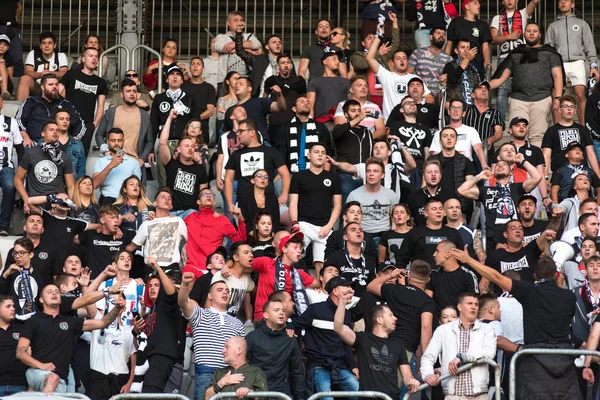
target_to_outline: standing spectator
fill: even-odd
[[[596,174],[583,162],[584,158],[584,152],[583,148],[578,142],[574,141],[569,144],[566,149],[566,158],[568,162],[560,167],[552,174],[551,183],[551,197],[553,202],[557,204],[570,196],[573,186],[578,175],[583,175],[587,176],[590,185],[597,198],[600,193],[600,180]]]
[[[323,72],[322,76],[314,77],[309,81],[307,89],[307,96],[311,105],[311,113],[317,121],[325,123],[330,122],[334,120],[335,110],[338,104],[347,99],[350,86],[349,81],[342,75],[340,75],[340,66],[343,65],[340,61],[344,54],[339,51],[335,52],[324,52],[321,61],[323,65]]]
[[[472,254],[476,254],[478,258],[485,259],[486,255],[484,249],[479,244],[475,245],[476,238],[475,233],[467,224],[467,218],[463,216],[460,201],[456,198],[452,197],[444,202],[444,212],[446,215],[446,226],[452,228],[456,229],[459,233],[463,242],[468,248],[468,249]]]
[[[265,373],[267,385],[270,391],[276,391],[290,396],[295,400],[302,400],[306,398],[306,391],[304,379],[304,369],[302,363],[302,354],[298,341],[288,336],[285,329],[286,325],[286,314],[283,302],[276,300],[268,300],[263,307],[264,320],[259,324],[255,330],[249,333],[246,339],[248,347],[247,354],[249,364],[261,368]],[[276,361],[272,358],[276,354]]]
[[[488,358],[493,359],[496,353],[496,338],[492,327],[477,320],[479,305],[476,293],[461,293],[458,299],[459,318],[452,322],[438,327],[421,359],[421,375],[425,381],[432,386],[436,386],[440,384],[438,377],[434,372],[434,364],[439,356],[441,367],[441,372],[444,376],[449,373],[457,376],[442,382],[443,391],[447,398],[482,400],[488,398],[489,370],[487,365],[481,365],[456,375],[459,367],[465,363],[472,362],[482,358]]]
[[[499,46],[498,55],[498,67],[506,58],[510,52],[519,46],[525,44],[524,31],[528,20],[534,13],[540,0],[530,0],[526,8],[518,10],[518,1],[503,0],[504,11],[500,14],[494,16],[491,22],[491,30],[492,40],[491,44]],[[508,78],[498,89],[497,94],[497,108],[501,115],[502,122],[506,119],[507,115],[506,113],[512,78]]]
[[[146,111],[138,105],[139,99],[139,94],[138,87],[134,81],[130,79],[126,79],[121,82],[120,98],[123,100],[123,104],[110,108],[105,112],[96,132],[95,139],[101,154],[105,154],[110,151],[106,143],[107,139],[108,133],[112,128],[120,128],[124,133],[124,142],[122,148],[125,154],[135,159],[142,169],[150,154],[154,152],[154,146],[152,126],[150,117]]]
[[[445,27],[449,18],[445,10],[443,0],[430,0],[424,2],[420,0],[410,0],[406,8],[407,20],[411,22],[415,22],[415,27],[414,36],[416,48],[423,48],[430,46],[432,33],[439,27]]]
[[[219,54],[219,82],[225,77],[225,75],[233,71],[237,72],[244,77],[248,76],[249,69],[242,58],[237,55],[235,49],[235,36],[239,25],[242,24],[245,26],[244,15],[239,11],[236,10],[229,13],[227,18],[226,25],[228,29],[228,33],[220,34],[215,37],[214,48]],[[256,51],[260,49],[261,44],[257,37],[251,33],[245,33],[243,36],[243,47],[247,50]],[[222,90],[219,88],[218,92],[221,94]]]
[[[464,116],[464,125],[475,128],[479,135],[482,142],[487,140],[486,148],[488,151],[488,157],[494,153],[494,143],[498,142],[502,137],[504,129],[504,121],[499,110],[490,108],[488,105],[490,85],[487,81],[483,81],[477,86],[476,86],[471,94],[472,100],[472,105],[467,106],[466,112]]]
[[[15,172],[15,167],[13,163],[13,146],[16,150],[17,154],[17,161],[21,161],[24,155],[23,140],[16,120],[0,113],[0,141],[6,144],[1,147],[3,157],[0,157],[0,187],[2,190],[2,203],[0,203],[0,236],[8,236],[8,229],[11,223],[15,200],[15,186],[14,182]],[[4,107],[4,102],[0,97],[0,112]]]
[[[407,203],[416,226],[424,226],[426,223],[426,218],[424,214],[425,210],[425,204],[427,200],[434,197],[443,202],[452,197],[452,193],[446,187],[453,184],[451,179],[442,180],[442,169],[440,161],[437,159],[426,160],[423,166],[423,178],[424,186],[411,193]],[[461,166],[462,162],[458,156],[456,165]],[[460,169],[457,174],[453,175],[455,180],[460,174]],[[455,163],[451,160],[448,167],[453,166]],[[465,161],[465,167],[468,167],[468,163]],[[445,131],[443,137],[445,140]]]
[[[58,138],[59,148],[70,156],[74,172],[74,179],[76,180],[86,175],[86,154],[83,145],[81,141],[71,136],[68,131],[70,124],[70,113],[64,109],[58,109],[54,115],[54,119],[58,128]]]
[[[20,163],[14,179],[14,185],[21,198],[27,205],[29,196],[35,196],[59,193],[68,193],[70,196],[73,192],[74,184],[73,170],[70,157],[61,149],[58,140],[58,127],[55,122],[49,121],[42,127],[42,134],[43,140],[40,145],[26,152]],[[25,189],[24,183],[25,177],[27,180],[27,192]],[[24,205],[26,214],[29,210],[29,207]]]
[[[332,28],[332,23],[326,19],[321,19],[317,21],[314,32],[317,37],[317,43],[303,49],[299,65],[298,74],[306,80],[307,78],[307,70],[309,73],[308,81],[318,77],[324,76],[324,67],[322,63],[322,59],[325,53],[341,51],[341,49],[331,44],[330,36]],[[346,66],[345,63],[340,66],[340,76],[345,77],[346,75]]]
[[[342,227],[332,232],[327,241],[325,252],[325,256],[326,258],[334,252],[345,248],[344,231],[343,227],[344,227],[351,222],[361,223],[363,215],[361,205],[358,201],[352,201],[344,203],[344,212],[342,218]],[[376,258],[377,246],[374,241],[372,235],[368,233],[364,233],[364,240],[361,246],[365,251],[365,254],[369,257]]]
[[[162,67],[162,76],[158,77],[158,64],[159,60],[152,60],[149,64],[143,75],[143,84],[151,91],[150,95],[153,99],[158,94],[156,93],[159,79],[162,80],[163,91],[167,85],[168,75],[168,68],[173,65],[177,65],[182,71],[182,78],[187,77],[187,72],[184,64],[176,60],[178,49],[178,42],[172,38],[167,38],[163,43],[161,53]]]
[[[394,264],[396,259],[396,254],[399,250],[403,240],[414,226],[414,222],[410,210],[406,204],[397,204],[392,209],[391,215],[392,223],[392,229],[382,234],[378,247],[377,263],[381,263],[388,260]]]
[[[205,392],[211,381],[216,370],[226,365],[222,352],[222,348],[229,339],[236,336],[243,337],[245,333],[242,323],[237,319],[227,314],[227,306],[230,296],[229,290],[225,282],[219,281],[210,285],[210,289],[207,297],[211,308],[205,308],[201,305],[194,305],[189,296],[196,279],[193,272],[184,272],[180,289],[178,295],[178,303],[184,316],[189,322],[192,329],[194,348],[194,363],[195,375],[194,400],[205,400]]]
[[[546,229],[548,222],[533,218],[535,215],[537,199],[531,195],[525,195],[520,198],[517,203],[519,219],[523,227],[523,242],[530,243],[540,237],[542,232]],[[501,239],[500,242],[504,242]]]
[[[560,14],[547,28],[545,42],[556,49],[563,59],[563,66],[567,79],[573,88],[577,102],[577,114],[579,123],[585,126],[585,111],[587,99],[586,91],[588,70],[590,76],[597,82],[600,78],[598,70],[598,59],[596,53],[596,47],[594,43],[593,31],[585,20],[575,16],[574,9],[575,4],[574,0],[567,0],[558,3]],[[554,121],[558,121],[560,117],[558,110],[553,110]]]
[[[21,77],[24,72],[24,67],[22,59],[23,49],[22,40],[20,35],[22,18],[23,4],[21,0],[12,0],[5,3],[5,8],[3,11],[3,20],[0,26],[0,34],[5,34],[11,37],[11,41],[12,45],[9,53],[11,57],[15,62],[14,69],[14,77]]]
[[[141,81],[139,77],[139,73],[135,70],[129,70],[125,72],[121,84],[126,80],[130,80],[134,82],[137,88],[137,92],[134,99],[133,96],[129,97],[130,101],[134,100],[137,107],[149,113],[151,108],[152,100],[150,96],[147,92],[142,89],[141,85]],[[114,93],[111,97],[109,101],[109,107],[116,107],[125,104],[125,96],[121,95],[124,92],[122,86],[120,92]]]
[[[324,169],[326,158],[326,149],[324,144],[317,142],[310,145],[308,158],[310,165],[308,169],[294,174],[291,182],[290,193],[290,217],[292,221],[292,230],[301,230],[304,235],[304,247],[307,248],[312,243],[312,259],[317,275],[322,266],[325,259],[325,248],[327,239],[330,235],[335,224],[341,214],[342,202],[341,186],[337,174]]]
[[[199,117],[202,126],[201,130],[204,143],[210,143],[209,126],[209,118],[215,113],[216,97],[216,89],[209,83],[205,81],[203,76],[205,68],[202,58],[196,56],[191,58],[190,67],[191,77],[189,81],[184,82],[181,89],[194,97],[198,106],[200,113]]]
[[[420,46],[412,52],[409,58],[407,71],[412,74],[415,74],[421,78],[426,86],[431,90],[431,94],[436,98],[441,94],[441,89],[440,80],[443,73],[444,66],[448,63],[452,61],[452,56],[444,52],[443,48],[446,41],[446,33],[445,24],[433,27],[430,31],[429,36],[430,45]]]
[[[17,393],[26,391],[28,386],[25,374],[26,368],[16,357],[16,350],[22,326],[16,323],[15,318],[15,303],[12,297],[4,295],[0,296],[0,346],[3,363],[0,367],[0,391],[3,396],[9,396]]]
[[[600,156],[600,84],[596,84],[593,89],[592,93],[590,94],[586,104],[585,117],[585,125],[589,131],[594,143],[594,150],[598,159]]]
[[[525,46],[521,46],[510,53],[497,69],[490,83],[490,89],[497,89],[512,75],[511,93],[508,117],[511,119],[518,116],[526,118],[530,122],[529,133],[529,141],[536,146],[540,146],[542,138],[548,127],[547,117],[551,109],[558,109],[560,105],[557,97],[553,101],[552,96],[562,96],[565,78],[560,55],[552,46],[546,45],[542,46],[540,26],[535,23],[528,23],[525,28]],[[538,56],[531,58],[531,49],[538,49],[534,53]]]
[[[46,75],[53,75],[59,80],[68,70],[68,60],[65,53],[57,52],[57,38],[52,32],[47,31],[39,33],[39,49],[31,50],[26,56],[24,74],[22,75],[17,88],[17,100],[26,100],[31,94],[35,95],[39,94],[40,86],[44,84],[41,79]],[[22,55],[19,54],[14,60],[21,59]]]
[[[125,140],[123,130],[119,128],[111,128],[108,133],[107,139],[107,143],[109,154],[96,160],[94,167],[94,171],[92,176],[94,187],[100,189],[101,196],[99,200],[100,204],[111,204],[115,202],[119,196],[122,183],[133,174],[139,179],[143,178],[140,166],[137,160],[125,154],[123,148]]]
[[[227,110],[237,104],[238,101],[235,93],[235,89],[237,81],[241,76],[239,73],[231,71],[227,74],[219,85],[222,85],[222,92],[217,101],[216,110],[217,116],[216,129],[219,134],[225,130],[227,130],[223,127],[229,123],[225,119],[225,114]]]
[[[462,2],[462,8],[464,15],[456,18],[449,24],[448,31],[446,49],[446,53],[450,55],[452,50],[460,44],[460,39],[465,38],[470,42],[470,49],[477,49],[474,57],[476,68],[482,73],[488,66],[492,68],[491,59],[491,48],[490,43],[492,39],[490,27],[488,23],[478,18],[481,6],[479,0],[467,0]]]
[[[59,94],[66,97],[68,101],[74,104],[86,126],[86,133],[81,139],[87,156],[89,149],[94,133],[95,128],[99,125],[104,113],[104,108],[106,97],[108,93],[108,88],[105,80],[94,74],[98,65],[99,54],[99,50],[93,47],[89,47],[83,52],[82,59],[83,68],[79,70],[72,69],[63,75],[59,82]]]
[[[223,81],[219,81],[219,54],[214,48],[215,36],[210,41],[209,48],[210,54],[203,59],[204,69],[204,77],[205,81],[211,84],[217,91],[218,85]]]
[[[70,120],[71,126],[70,134],[78,139],[82,138],[86,131],[85,124],[73,105],[67,100],[61,97],[58,92],[58,79],[55,74],[47,73],[41,79],[41,95],[37,95],[29,97],[22,103],[16,116],[23,139],[23,143],[25,147],[32,147],[37,144],[41,138],[42,127],[49,121],[53,121],[52,117],[55,111],[62,108],[69,111],[71,118]]]
[[[417,106],[416,121],[429,129],[433,132],[440,128],[440,120],[439,109],[436,104],[427,103],[424,94],[424,84],[422,79],[418,77],[410,79],[408,86],[408,93]],[[389,127],[394,121],[401,121],[405,119],[403,114],[401,112],[401,104],[397,104],[388,117],[386,125]]]
[[[478,68],[475,58],[478,53],[478,48],[472,47],[469,39],[463,38],[459,38],[454,51],[458,55],[456,59],[448,63],[444,66],[443,73],[447,78],[447,90],[448,98],[453,99],[460,99],[465,103],[469,105],[473,104],[472,94],[475,88],[483,84],[483,71]]]
[[[188,297],[193,300],[203,308],[210,308],[210,302],[207,301],[208,296],[212,283],[212,279],[216,273],[220,271],[225,264],[227,256],[227,251],[224,246],[219,246],[213,253],[208,255],[206,259],[206,266],[207,272],[197,279]]]

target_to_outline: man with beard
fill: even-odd
[[[430,90],[432,95],[437,98],[441,92],[441,85],[443,69],[446,64],[452,61],[452,57],[443,51],[443,47],[446,41],[446,31],[443,24],[432,29],[429,35],[430,41],[430,45],[426,47],[422,47],[414,50],[411,55],[408,61],[408,72],[419,76]]]
[[[535,188],[542,178],[536,168],[519,153],[515,159],[527,172],[531,177],[520,183],[515,183],[510,181],[510,165],[504,161],[499,161],[494,167],[494,171],[485,170],[474,177],[464,182],[458,189],[458,194],[469,199],[482,201],[484,207],[486,235],[486,251],[492,251],[496,246],[495,237],[501,234],[502,227],[508,222],[517,218],[516,207],[516,201],[526,193],[530,192]],[[484,184],[481,189],[476,185],[482,180],[489,180],[495,176],[495,184]]]
[[[29,97],[22,103],[17,113],[16,117],[23,139],[23,144],[25,148],[33,147],[40,141],[42,129],[45,123],[52,120],[55,111],[61,108],[69,111],[71,119],[70,120],[71,125],[70,134],[80,140],[86,134],[86,128],[84,122],[72,103],[60,96],[58,90],[58,79],[56,74],[47,73],[41,79],[41,95],[37,95]]]
[[[330,36],[332,28],[332,23],[326,19],[321,19],[317,21],[314,33],[317,35],[317,43],[304,48],[302,52],[298,71],[298,75],[306,79],[306,72],[309,71],[309,81],[324,75],[324,68],[322,62],[322,58],[326,52],[342,51],[334,45],[331,45]],[[340,67],[340,74],[343,78],[347,75],[346,64],[344,63]]]
[[[443,74],[447,76],[447,84],[446,89],[448,98],[453,99],[460,99],[464,102],[469,105],[473,104],[472,92],[483,82],[483,72],[477,64],[475,60],[478,50],[477,48],[471,47],[472,43],[467,38],[460,38],[457,43],[454,52],[457,58],[446,64],[443,70]]]
[[[382,115],[380,107],[376,104],[369,101],[369,91],[367,79],[362,76],[355,76],[350,81],[350,98],[359,102],[361,106],[361,110],[365,112],[366,118],[359,123],[359,125],[372,129],[372,137],[376,139],[384,137],[386,133],[385,122]],[[348,121],[343,111],[343,107],[347,99],[343,99],[337,106],[334,119],[334,124],[338,125],[346,123]]]
[[[561,240],[571,243],[575,242],[573,238],[579,235],[579,228],[578,221],[581,216],[588,213],[598,215],[599,209],[596,198],[589,197],[590,189],[590,182],[588,177],[582,174],[574,178],[574,196],[565,200],[559,204],[552,206],[552,212],[563,214],[563,219],[564,231]]]
[[[559,106],[558,96],[563,93],[564,81],[564,74],[561,57],[554,48],[548,45],[541,46],[541,33],[539,25],[530,22],[525,29],[525,36],[526,46],[522,46],[512,51],[498,68],[490,82],[490,88],[495,89],[501,86],[509,77],[513,76],[510,100],[509,117],[511,119],[517,116],[525,117],[530,123],[529,132],[529,140],[534,146],[539,146],[548,127],[547,117],[551,109],[558,110]],[[552,92],[556,96],[553,101]]]
[[[112,107],[107,110],[104,115],[98,126],[95,137],[97,145],[100,149],[101,154],[105,154],[110,151],[106,143],[108,131],[112,128],[119,128],[123,130],[124,134],[124,140],[123,149],[124,153],[136,160],[141,168],[142,168],[150,153],[153,153],[154,144],[153,139],[151,122],[149,114],[137,105],[139,94],[138,87],[134,81],[130,79],[126,79],[121,82],[121,88],[120,92],[123,104],[116,107]]]
[[[332,232],[327,241],[325,252],[325,256],[326,258],[334,252],[345,248],[344,231],[343,227],[352,222],[361,223],[363,215],[361,205],[358,201],[350,201],[344,204],[344,210],[342,218],[342,227]],[[362,245],[366,255],[369,257],[375,258],[377,249],[372,235],[365,233],[364,237],[365,239]]]
[[[317,121],[325,123],[332,122],[334,115],[335,109],[339,103],[347,99],[350,85],[348,79],[340,75],[340,68],[343,63],[343,54],[340,50],[336,52],[325,52],[321,59],[323,66],[323,75],[310,80],[307,89],[307,97],[311,104],[311,113]]]
[[[529,243],[537,239],[543,231],[547,229],[548,221],[546,221],[535,219],[537,205],[537,201],[536,197],[530,194],[527,194],[518,199],[517,210],[518,216],[523,228],[523,242]],[[497,238],[498,243],[506,243],[504,236]]]
[[[413,77],[408,84],[408,93],[417,106],[416,122],[428,128],[433,132],[439,128],[440,124],[440,120],[439,109],[436,104],[427,103],[424,94],[424,83],[422,79],[418,77]],[[404,114],[401,112],[402,104],[397,104],[388,117],[386,124],[389,129],[392,123],[397,121],[401,121],[405,119]]]
[[[91,47],[87,47],[82,54],[82,69],[72,69],[66,72],[59,81],[59,93],[67,98],[75,107],[79,112],[86,126],[86,134],[80,139],[83,143],[86,154],[88,153],[95,129],[99,124],[103,116],[106,97],[108,93],[108,88],[106,80],[96,75],[96,69],[98,65],[99,55],[98,49]]]

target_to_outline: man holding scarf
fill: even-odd
[[[472,94],[475,88],[479,86],[482,80],[482,70],[479,69],[475,61],[478,51],[476,47],[471,48],[471,42],[467,39],[459,39],[454,51],[457,57],[452,61],[446,64],[442,73],[447,75],[447,98],[452,99],[461,99],[469,105],[473,105],[473,99]]]

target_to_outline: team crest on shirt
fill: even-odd
[[[163,113],[165,113],[169,111],[171,107],[170,103],[165,101],[163,102],[161,102],[159,106],[159,110]]]
[[[428,109],[426,107],[422,107],[420,111],[423,113],[428,113]]]
[[[12,335],[13,339],[18,340],[19,340],[20,336],[20,333],[16,332],[15,331]]]
[[[330,187],[332,183],[330,179],[325,179],[323,182],[323,183],[326,187]]]
[[[0,159],[4,159],[5,155],[5,152],[0,150]]]
[[[578,32],[580,30],[580,26],[578,25],[573,25],[572,29],[574,30],[572,31]]]
[[[479,37],[480,35],[480,30],[477,28],[473,28],[472,31],[472,36],[475,37]]]
[[[407,84],[405,83],[398,83],[396,86],[396,90],[398,94],[406,94],[407,90]]]
[[[530,150],[526,150],[525,152],[526,156],[530,156],[532,155],[532,151]]]
[[[67,329],[68,331],[68,323],[66,322],[62,322],[59,324],[59,328],[66,331]]]
[[[46,252],[40,252],[39,254],[39,258],[44,260],[48,258],[48,253]]]
[[[3,124],[3,129],[5,132],[8,131],[9,128],[7,123],[5,121]]]
[[[46,184],[51,182],[57,177],[58,173],[58,169],[56,164],[50,160],[42,160],[35,166],[34,170],[34,174],[37,180],[41,183]]]

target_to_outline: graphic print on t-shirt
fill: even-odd
[[[174,254],[178,251],[179,237],[179,221],[174,221],[172,222],[164,222],[156,224],[150,224],[148,227],[148,256],[156,258],[157,262],[163,262],[174,263]]]
[[[241,175],[244,177],[252,176],[255,171],[259,170],[264,169],[264,157],[265,157],[263,152],[247,152],[249,153],[242,154],[240,158]]]
[[[403,241],[404,241],[404,238],[390,238],[392,239],[388,239],[389,257],[391,262],[395,264],[396,262],[396,256],[400,251],[401,246]]]
[[[405,82],[401,82],[396,84],[396,90],[397,94],[402,95],[408,94],[407,93],[407,83]]]
[[[191,195],[194,193],[194,189],[196,180],[196,175],[182,170],[182,169],[178,168],[176,176],[174,182],[174,190],[182,192]]]
[[[49,160],[42,160],[35,166],[34,171],[34,175],[40,183],[50,183],[57,177],[58,171],[56,164]]]
[[[417,149],[422,148],[421,142],[426,138],[426,132],[413,126],[401,126],[398,130],[399,134],[403,137],[408,138],[405,142],[408,150],[412,155],[421,157],[423,156],[422,151]]]
[[[503,273],[506,271],[511,270],[520,271],[524,268],[529,268],[529,265],[526,256],[525,256],[520,259],[516,261],[512,262],[510,262],[500,261],[501,273]]]
[[[97,95],[98,85],[92,85],[86,84],[76,79],[75,82],[74,89],[77,90],[92,94]]]
[[[568,144],[574,141],[580,143],[581,143],[580,138],[579,130],[576,128],[568,128],[566,129],[558,129],[558,134],[560,142],[561,150],[566,150]]]
[[[373,357],[379,364],[370,364],[369,368],[373,371],[388,373],[392,373],[396,367],[393,364],[394,359],[394,355],[389,353],[387,345],[384,345],[379,352],[375,347],[371,347],[371,353]]]
[[[369,217],[377,221],[389,219],[389,215],[391,204],[381,204],[377,199],[371,204],[363,204],[362,207],[363,217]]]
[[[448,240],[447,236],[425,236],[425,242],[427,245],[438,244],[446,240]]]

